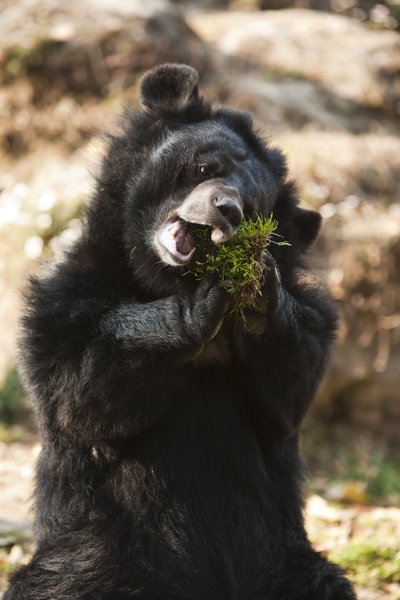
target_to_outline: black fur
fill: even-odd
[[[318,234],[320,219],[316,213],[299,208],[294,188],[287,180],[283,156],[263,143],[245,114],[209,106],[197,93],[197,75],[190,67],[167,65],[151,71],[141,84],[144,109],[127,114],[122,134],[113,136],[80,239],[61,262],[32,282],[27,304],[21,353],[21,367],[33,399],[44,442],[37,469],[36,522],[38,548],[30,564],[15,573],[5,600],[145,600],[351,600],[355,594],[340,570],[313,550],[304,531],[300,485],[302,469],[298,448],[298,430],[323,373],[336,327],[336,314],[324,292],[300,282],[304,252]],[[244,322],[228,318],[220,328],[230,302],[222,285],[212,280],[199,285],[182,268],[164,264],[153,242],[167,215],[176,209],[199,182],[198,164],[207,162],[208,176],[237,190],[246,215],[275,213],[281,233],[292,246],[272,249],[265,259],[267,268],[263,296]]]

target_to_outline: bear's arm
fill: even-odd
[[[335,334],[337,318],[335,310],[331,302],[324,292],[299,285],[293,285],[289,291],[281,284],[278,271],[270,268],[267,275],[264,288],[264,309],[262,314],[248,314],[247,326],[237,321],[235,334],[236,354],[242,374],[243,394],[257,420],[262,419],[265,427],[283,435],[295,433],[313,398],[324,371]]]
[[[142,432],[155,423],[171,403],[176,389],[184,384],[188,363],[202,348],[216,329],[226,310],[226,293],[222,286],[205,284],[191,296],[176,295],[148,303],[130,302],[125,298],[119,303],[114,297],[116,292],[102,296],[103,286],[91,273],[69,276],[59,272],[52,277],[34,281],[28,301],[28,312],[24,320],[24,334],[21,355],[22,370],[33,396],[40,422],[45,430],[64,433],[73,439],[78,438],[87,441],[112,440]]]

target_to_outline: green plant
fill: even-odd
[[[217,274],[220,281],[226,282],[226,287],[233,300],[233,312],[238,313],[242,318],[244,309],[255,305],[257,298],[261,293],[261,288],[266,267],[262,257],[271,243],[279,245],[291,245],[276,232],[279,223],[272,215],[268,218],[259,216],[254,220],[244,219],[239,227],[235,236],[227,242],[217,245],[211,241],[209,228],[202,226],[196,226],[191,230],[196,240],[197,250],[196,254],[197,258],[189,272],[199,281],[212,274]]]
[[[25,393],[19,379],[16,369],[12,368],[7,375],[0,388],[0,438],[4,437],[1,430],[3,424],[7,427],[17,424],[26,426],[30,428],[32,426],[31,417],[31,410],[27,402]]]
[[[345,568],[349,573],[354,581],[360,585],[366,585],[377,588],[381,587],[383,582],[396,583],[400,583],[400,561],[398,553],[395,547],[376,545],[372,543],[351,543],[344,547],[332,552],[330,557],[341,566]]]
[[[372,460],[373,475],[368,479],[367,491],[371,497],[377,499],[390,498],[396,503],[400,498],[400,460],[395,458],[391,459],[385,459],[379,456],[374,460]]]

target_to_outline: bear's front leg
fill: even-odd
[[[220,326],[229,307],[229,296],[222,285],[212,280],[205,281],[191,294],[176,294],[150,302],[126,301],[110,305],[95,294],[96,282],[94,275],[76,272],[66,264],[60,266],[53,276],[33,284],[30,299],[30,309],[24,320],[24,350],[21,365],[28,377],[43,427],[52,432],[55,428],[60,435],[91,445],[123,439],[134,434],[141,434],[156,423],[173,403],[176,390],[181,388],[186,378],[190,377],[191,361],[213,337]],[[75,297],[68,293],[67,283],[73,271]],[[86,292],[86,296],[78,295],[82,288]]]
[[[280,272],[278,264],[270,253],[266,252],[264,257],[265,271],[262,293],[253,307],[246,310],[243,319],[237,319],[234,328],[234,342],[235,354],[246,394],[252,396],[252,402],[257,405],[258,419],[262,414],[270,425],[275,424],[284,434],[296,431],[314,395],[325,368],[336,327],[336,313],[329,298],[319,289],[306,286],[292,281],[286,282]]]

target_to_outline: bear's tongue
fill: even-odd
[[[188,255],[194,248],[194,240],[192,234],[188,233],[182,227],[177,230],[175,237],[176,248],[179,253],[183,255]]]
[[[189,262],[192,257],[195,250],[195,243],[192,234],[186,231],[183,223],[177,217],[173,217],[165,224],[160,233],[159,240],[166,249],[176,258],[181,262]]]

